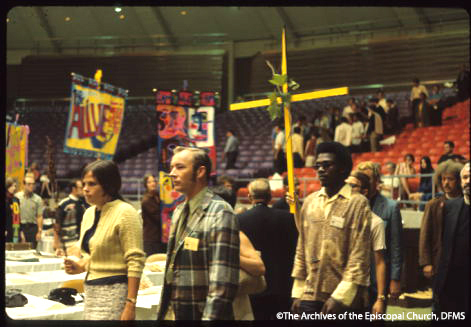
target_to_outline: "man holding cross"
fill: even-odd
[[[294,197],[294,184],[293,161],[293,155],[291,137],[291,122],[290,103],[283,103],[283,111],[285,126],[287,172],[288,176],[289,193],[291,197]],[[340,87],[338,88],[330,89],[297,94],[293,94],[290,98],[290,102],[295,102],[321,98],[348,94],[348,87]],[[282,76],[286,77],[282,87],[283,92],[286,96],[288,93],[288,80],[286,47],[286,29],[283,27],[282,38],[282,58],[281,62],[282,66]],[[234,103],[230,105],[230,110],[236,110],[247,109],[266,106],[270,105],[270,99],[263,99],[240,103]],[[290,213],[296,213],[296,209],[294,204],[290,204]],[[276,97],[276,102],[281,103],[282,101],[280,97]]]
[[[348,149],[338,142],[326,142],[318,145],[314,168],[317,172],[322,185],[321,190],[309,195],[305,200],[300,212],[299,234],[293,271],[292,276],[294,280],[292,295],[295,300],[292,308],[294,312],[334,314],[342,313],[346,311],[364,313],[368,303],[368,291],[370,268],[370,235],[371,213],[367,199],[363,195],[352,191],[351,185],[345,184],[345,180],[349,175],[352,168],[352,160]]]

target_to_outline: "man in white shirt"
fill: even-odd
[[[276,135],[274,149],[274,151],[275,171],[280,174],[282,174],[285,170],[286,172],[286,158],[285,153],[286,149],[285,134],[283,126],[280,124],[275,127]]]
[[[27,242],[31,242],[33,249],[36,249],[37,243],[41,240],[41,236],[43,227],[43,218],[42,214],[43,210],[43,205],[42,198],[33,191],[35,183],[33,176],[27,174],[24,180],[24,189],[21,191],[15,194],[20,203],[21,228],[23,231]]]
[[[416,117],[419,103],[420,103],[420,94],[424,92],[428,99],[429,94],[425,86],[420,84],[420,80],[418,78],[414,78],[413,81],[413,86],[411,90],[410,98],[412,110],[412,117],[414,125],[414,127],[417,127]]]
[[[385,179],[383,175],[383,177],[380,185],[381,193],[382,195],[388,198],[393,199],[394,199],[394,193],[398,191],[399,185],[399,178],[395,177],[386,177]],[[385,176],[389,176],[394,175],[395,170],[396,166],[394,162],[390,161],[386,163],[387,173]]]
[[[354,113],[353,106],[353,105],[355,102],[355,98],[352,97],[348,99],[347,106],[344,107],[342,112],[342,116],[346,118],[348,120],[350,120],[350,114]]]
[[[388,113],[389,109],[389,107],[386,100],[384,91],[381,88],[379,91],[378,89],[377,95],[379,100],[378,105],[382,107],[384,109],[385,113]]]
[[[340,143],[346,147],[350,149],[350,148],[352,144],[352,125],[350,125],[348,121],[345,117],[341,117],[340,122],[341,120],[341,124],[336,127],[335,132],[334,141]]]
[[[385,296],[386,284],[386,271],[385,254],[386,246],[385,229],[384,224],[381,218],[372,212],[371,229],[371,240],[372,260],[371,264],[375,266],[374,273],[376,278],[371,278],[371,284],[369,289],[370,297],[369,308],[372,314],[383,314],[386,310]],[[370,187],[370,181],[369,176],[359,171],[353,171],[345,181],[348,184],[352,187],[352,192],[358,192],[367,197]]]
[[[351,143],[352,143],[351,149],[352,153],[356,153],[361,152],[361,144],[365,136],[366,129],[363,123],[359,119],[359,114],[355,112],[352,116],[352,123],[351,127],[352,129],[351,135],[352,139]]]

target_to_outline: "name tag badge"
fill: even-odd
[[[184,241],[184,249],[186,249],[192,251],[198,251],[199,239],[191,237],[186,237]]]
[[[345,218],[337,216],[332,216],[330,224],[331,226],[339,228],[343,228],[344,226]]]

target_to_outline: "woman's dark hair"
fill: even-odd
[[[14,184],[18,184],[15,178],[9,177],[8,176],[5,180],[5,188],[8,192],[8,188],[9,188]]]
[[[421,158],[420,165],[420,173],[422,174],[433,173],[434,171],[433,167],[432,166],[431,160],[428,156],[424,156]],[[422,168],[422,161],[423,159],[426,163],[426,168]]]
[[[143,184],[146,191],[148,191],[147,186],[147,182],[150,177],[153,177],[155,180],[155,176],[154,175],[149,173],[150,174],[146,174],[143,179]]]
[[[81,177],[83,179],[85,175],[89,172],[94,176],[106,194],[112,197],[112,199],[119,199],[124,200],[120,194],[121,184],[121,178],[118,166],[113,161],[107,160],[97,160],[90,163],[83,169]]]

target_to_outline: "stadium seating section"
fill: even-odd
[[[216,132],[217,166],[216,171],[218,175],[229,175],[243,180],[261,176],[268,176],[273,173],[272,124],[266,110],[260,108],[221,113],[216,116]],[[416,158],[416,169],[419,170],[420,156],[429,155],[434,166],[443,151],[443,141],[452,140],[456,145],[455,152],[469,157],[470,136],[469,100],[445,109],[443,116],[443,125],[413,129],[409,124],[396,138],[396,142],[389,146],[383,146],[382,152],[353,154],[354,164],[368,159],[383,164],[388,161],[400,162],[406,153],[412,153]],[[43,106],[36,105],[26,108],[22,108],[19,123],[29,125],[30,129],[28,163],[38,162],[41,170],[47,169],[46,142],[46,135],[52,138],[56,146],[56,166],[58,178],[78,176],[82,167],[94,158],[63,153],[64,139],[68,116],[68,105]],[[157,124],[154,104],[140,105],[128,104],[125,110],[125,116],[117,151],[122,153],[127,152],[132,155],[121,160],[117,160],[123,177],[123,194],[135,193],[139,189],[138,184],[143,175],[149,172],[157,174],[157,148],[150,145],[143,152],[132,153],[138,143],[148,142],[156,132]],[[343,108],[349,96],[341,96],[333,98],[321,99],[292,104],[293,117],[304,114],[310,122],[314,112],[333,105]],[[221,157],[226,139],[225,134],[228,128],[233,128],[240,141],[240,152],[236,165],[238,169],[225,170]],[[314,171],[309,168],[295,169],[295,173],[301,180],[300,188],[302,197],[320,188],[320,184],[316,179]],[[400,109],[400,113],[404,116],[407,111],[409,91],[386,95],[395,100]],[[246,196],[247,192],[246,188],[240,188],[239,196]],[[415,188],[418,184],[418,178],[413,181]],[[364,100],[367,96],[358,96],[357,99]]]

